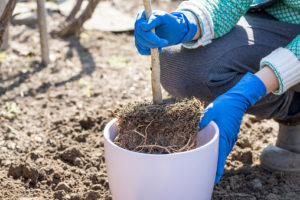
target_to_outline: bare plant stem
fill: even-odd
[[[9,2],[7,3],[2,15],[1,17],[0,15],[0,46],[1,46],[5,32],[7,26],[9,21],[10,21],[12,14],[17,2],[17,0],[9,0]]]
[[[83,0],[77,0],[75,5],[71,11],[69,15],[66,19],[67,22],[73,20],[80,9],[82,4]]]
[[[42,57],[42,63],[46,65],[50,63],[49,52],[48,36],[47,21],[47,16],[45,6],[45,0],[37,0],[38,21],[39,30],[40,34],[40,41]]]
[[[81,28],[84,23],[85,22],[92,17],[92,15],[97,6],[100,1],[101,0],[90,0],[87,6],[80,16],[77,18],[70,19],[69,23],[56,33],[59,36],[63,37],[73,35],[78,35],[80,32]]]
[[[156,49],[151,49],[151,67],[152,71],[151,78],[152,87],[153,101],[154,104],[158,104],[162,103],[162,95],[160,83],[160,68],[159,53],[158,48],[154,48]],[[151,0],[143,0],[143,2],[145,9],[146,14],[146,18],[148,18],[151,16],[152,12],[151,4]],[[153,33],[155,33],[155,30],[152,30]]]

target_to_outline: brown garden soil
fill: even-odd
[[[49,199],[96,199],[107,200],[111,199],[105,164],[102,132],[105,125],[113,117],[108,110],[113,110],[121,105],[136,101],[151,100],[149,58],[138,55],[134,45],[134,38],[132,33],[126,33],[116,34],[97,31],[85,31],[80,37],[58,38],[51,38],[50,43],[52,63],[46,67],[40,64],[40,55],[38,35],[37,29],[24,26],[12,26],[11,31],[12,42],[10,50],[0,54],[0,108],[2,113],[0,119],[0,199],[10,200]],[[214,188],[213,199],[265,199],[269,200],[284,199],[300,199],[300,177],[268,172],[259,166],[259,154],[267,145],[275,143],[278,126],[273,120],[258,121],[254,116],[246,115],[242,124],[239,140],[227,160],[224,174],[220,182]],[[54,28],[54,24],[62,18],[57,12],[50,16],[51,22],[50,29]],[[20,110],[11,107],[14,102]],[[164,92],[164,98],[170,98],[168,94]],[[8,111],[13,111],[10,116]]]

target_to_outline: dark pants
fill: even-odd
[[[220,38],[215,40],[209,45],[195,49],[186,49],[180,45],[168,47],[163,49],[160,55],[161,65],[161,82],[163,86],[171,95],[181,98],[194,96],[203,101],[208,103],[234,86],[247,72],[256,73],[259,69],[259,64],[261,59],[269,54],[278,47],[284,47],[290,43],[300,32],[300,26],[277,21],[265,14],[248,14],[240,20],[236,26],[227,34]],[[286,119],[288,116],[288,111],[296,90],[300,93],[300,83],[280,96],[271,94],[268,95],[259,101],[251,108],[247,112],[255,115],[261,119],[265,118]]]

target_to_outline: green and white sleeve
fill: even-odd
[[[273,16],[280,21],[290,23],[296,24],[300,24],[300,1],[298,0],[280,0],[282,1],[277,1],[274,5],[269,8],[268,7],[265,11],[269,14]]]
[[[185,1],[180,4],[177,11],[189,11],[193,13],[197,17],[200,24],[201,32],[201,36],[198,40],[183,44],[184,47],[189,48],[195,48],[209,44],[211,40],[222,36],[229,32],[237,23],[240,18],[246,13],[250,6],[253,0],[192,0],[188,1]]]
[[[296,84],[300,83],[300,35],[298,35],[291,43],[284,48],[281,47],[277,49],[267,56],[262,59],[260,64],[260,68],[267,66],[271,67],[274,71],[278,79],[279,83],[279,89],[273,92],[275,94],[280,95]]]

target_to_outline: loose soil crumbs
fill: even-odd
[[[131,151],[155,154],[164,154],[188,151],[197,147],[197,142],[198,124],[202,116],[202,112],[204,108],[202,103],[195,98],[189,100],[187,99],[175,102],[165,101],[161,104],[155,105],[149,102],[139,103],[134,103],[123,106],[115,111],[118,119],[118,136],[115,138],[114,143],[121,147]]]

